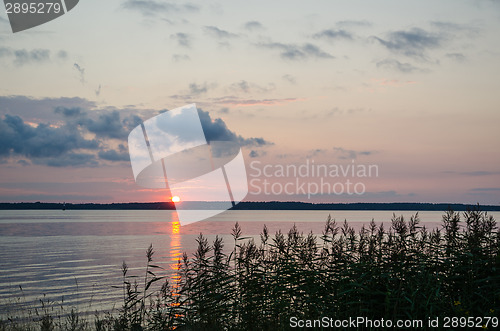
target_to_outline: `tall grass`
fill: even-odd
[[[142,280],[129,274],[125,262],[123,266],[123,304],[119,313],[95,318],[93,325],[85,324],[88,329],[107,330],[289,330],[290,318],[317,319],[326,316],[337,319],[362,316],[371,319],[400,320],[458,316],[471,317],[497,316],[500,309],[500,237],[495,220],[478,209],[461,214],[451,211],[445,212],[441,229],[428,230],[420,224],[418,213],[407,221],[401,216],[393,216],[390,227],[386,228],[373,222],[356,231],[345,222],[340,224],[328,217],[321,236],[299,233],[295,225],[287,234],[279,232],[271,237],[265,226],[257,243],[253,238],[244,237],[237,222],[233,230],[234,249],[225,253],[223,242],[218,236],[211,245],[202,234],[197,238],[198,248],[192,257],[184,255],[178,266],[176,281],[158,276],[159,267],[153,264],[153,247],[147,250],[147,266]],[[0,330],[11,330],[11,323],[0,323]],[[51,330],[43,326],[46,321],[39,319],[42,330]]]

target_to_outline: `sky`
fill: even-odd
[[[5,11],[0,9],[0,202],[137,202],[169,200],[169,191],[143,188],[135,182],[128,153],[127,136],[140,123],[163,112],[196,102],[204,129],[215,138],[231,137],[237,139],[242,148],[250,189],[246,201],[367,202],[411,202],[500,204],[500,81],[500,0],[402,1],[218,1],[82,0],[73,10],[46,24],[13,34]],[[311,165],[321,166],[329,172],[314,177]],[[302,167],[302,174],[289,173]]]

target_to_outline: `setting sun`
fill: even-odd
[[[172,198],[171,196],[171,201],[175,203],[180,202],[180,200],[179,196],[173,196]]]

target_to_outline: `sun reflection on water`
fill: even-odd
[[[178,219],[177,213],[173,213],[172,228],[170,244],[170,256],[171,260],[170,267],[172,271],[170,276],[170,280],[172,285],[172,294],[175,298],[179,296],[179,290],[181,277],[179,273],[181,260],[182,257],[181,246],[180,223]],[[179,306],[179,302],[176,301],[171,303],[172,306]]]

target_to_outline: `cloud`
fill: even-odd
[[[447,57],[458,62],[464,62],[466,59],[465,55],[462,53],[448,53],[444,55]]]
[[[200,108],[198,111],[202,127],[204,131],[207,142],[214,141],[234,141],[238,142],[242,146],[247,146],[262,147],[268,145],[272,145],[273,143],[268,141],[263,138],[245,138],[229,130],[226,124],[222,119],[218,118],[212,119],[209,112],[205,111]]]
[[[61,50],[57,53],[57,57],[61,59],[67,59],[68,55],[66,51],[62,50]]]
[[[338,159],[357,159],[358,156],[362,155],[366,156],[371,155],[375,152],[373,151],[358,151],[346,149],[338,147],[334,147],[333,149],[335,154],[337,155]]]
[[[84,84],[85,82],[85,69],[78,64],[79,63],[74,63],[73,66],[73,68],[77,70],[79,74],[79,78],[81,83]]]
[[[292,44],[287,44],[275,42],[271,42],[269,43],[261,43],[256,45],[260,47],[268,49],[276,50],[280,51],[280,55],[283,59],[292,60],[302,60],[310,58],[323,59],[331,59],[335,58],[335,57],[316,46],[310,43],[302,44],[304,45]]]
[[[249,31],[259,30],[263,30],[264,28],[264,27],[260,22],[256,21],[250,21],[245,23],[244,28]]]
[[[89,118],[86,113],[82,113],[80,117],[71,122],[79,126],[84,128],[90,132],[95,134],[98,138],[104,138],[124,140],[127,138],[130,131],[143,121],[136,115],[132,115],[127,117],[122,120],[118,111],[114,111],[108,112],[99,115],[97,119]]]
[[[81,108],[77,107],[70,108],[60,107],[56,107],[54,111],[57,113],[64,115],[66,117],[73,117],[78,116],[80,115],[82,111]]]
[[[24,50],[15,50],[14,53],[15,58],[14,63],[20,66],[25,64],[32,63],[39,63],[47,61],[50,59],[50,51],[46,49],[36,49],[29,51],[27,51],[23,49]]]
[[[202,84],[191,83],[190,85],[189,83],[189,90],[192,95],[199,95],[207,92],[208,91],[208,87],[206,83]]]
[[[341,27],[370,27],[374,25],[370,22],[365,20],[343,20],[345,21],[340,21],[336,23],[336,26]]]
[[[282,76],[282,78],[292,84],[296,84],[296,78],[294,76],[287,74],[286,74]]]
[[[105,151],[100,151],[98,154],[99,158],[104,160],[116,162],[117,161],[129,161],[130,159],[129,154],[126,152],[118,152],[115,150],[107,150]]]
[[[129,131],[125,127],[120,119],[119,111],[115,111],[99,115],[97,120],[87,118],[79,122],[80,125],[84,127],[89,131],[96,134],[99,137],[111,138],[116,139],[125,139],[128,135]]]
[[[159,14],[171,13],[182,12],[195,12],[199,10],[198,6],[190,3],[179,4],[166,1],[142,0],[127,0],[122,4],[122,8],[137,11],[145,16],[155,16]]]
[[[99,141],[95,139],[87,139],[79,130],[75,130],[72,126],[53,127],[44,123],[34,126],[27,124],[19,117],[6,114],[0,121],[0,158],[6,158],[13,156],[22,156],[36,161],[36,163],[43,163],[49,165],[55,164],[53,158],[61,159],[61,162],[69,162],[72,160],[78,159],[86,164],[90,162],[90,158],[83,159],[82,154],[75,153],[74,150],[97,150],[99,147]]]
[[[209,83],[205,82],[202,84],[194,83],[190,83],[188,86],[188,90],[181,91],[180,94],[173,95],[169,96],[174,99],[189,100],[193,98],[194,97],[198,97],[206,93],[211,89],[216,87],[216,83],[207,84]]]
[[[324,149],[312,149],[314,150],[310,150],[307,155],[307,158],[310,158],[325,154],[327,151]]]
[[[500,192],[500,188],[474,188],[469,191],[478,192]]]
[[[263,151],[261,151],[251,150],[248,155],[249,155],[250,158],[255,158],[267,155],[267,152]]]
[[[178,62],[182,61],[186,61],[190,60],[190,57],[188,55],[184,54],[174,54],[172,57],[173,61]]]
[[[99,97],[101,93],[101,85],[100,83],[98,87],[95,91],[96,98],[97,97]]]
[[[38,164],[42,164],[53,167],[95,167],[100,164],[97,162],[94,154],[86,153],[79,153],[69,152],[71,153],[64,154],[56,158],[49,158],[35,159],[34,163]]]
[[[31,64],[38,64],[50,61],[51,57],[51,52],[47,49],[34,49],[30,50],[22,49],[13,49],[6,47],[0,47],[0,58],[12,58],[15,65],[20,66]],[[61,51],[58,53],[58,57],[61,57],[59,53],[65,51]]]
[[[6,114],[8,113],[18,115],[26,121],[37,122],[56,122],[60,119],[59,113],[53,111],[58,108],[69,108],[92,109],[96,109],[96,103],[83,98],[75,97],[69,98],[65,97],[59,98],[41,98],[41,99],[24,96],[0,96],[0,114]]]
[[[187,48],[191,47],[191,37],[190,35],[185,33],[179,32],[180,33],[173,34],[169,37],[172,39],[176,40],[179,46],[185,47]]]
[[[452,22],[436,21],[434,21],[430,24],[442,32],[446,33],[450,35],[456,35],[459,33],[463,33],[470,37],[471,37],[477,34],[480,30],[477,28],[472,26],[454,23]]]
[[[445,39],[443,35],[429,32],[419,28],[413,28],[409,30],[401,30],[388,33],[386,40],[378,37],[372,37],[387,49],[393,53],[402,54],[406,56],[421,59],[426,59],[426,51],[430,49],[434,49],[442,46],[443,42]]]
[[[226,96],[226,97],[211,99],[215,103],[236,106],[266,106],[284,104],[300,101],[304,101],[304,99],[298,98],[284,98],[278,99],[280,98],[270,99],[243,99],[233,96]]]
[[[464,172],[460,173],[460,174],[468,176],[484,176],[499,175],[500,173],[500,172],[484,171],[473,171],[469,172]]]
[[[236,38],[239,36],[236,34],[232,33],[225,30],[219,29],[218,27],[214,26],[205,26],[204,29],[208,34],[218,39],[223,39]]]
[[[269,88],[263,87],[258,85],[254,83],[249,82],[245,80],[240,80],[242,81],[236,82],[231,84],[229,88],[234,91],[238,92],[249,93],[266,93],[273,89],[273,85]]]
[[[426,72],[427,70],[422,69],[411,64],[412,63],[404,62],[404,63],[399,61],[395,59],[392,59],[388,58],[390,59],[385,59],[378,62],[376,64],[377,67],[401,72],[405,73],[420,72]]]
[[[327,29],[314,34],[312,38],[319,39],[325,39],[330,41],[342,39],[345,40],[351,40],[353,39],[353,35],[349,32],[345,30],[341,29]]]
[[[54,113],[61,114],[66,118],[66,125],[76,128],[82,128],[96,135],[97,139],[111,139],[126,140],[130,131],[143,121],[136,115],[130,114],[122,119],[118,110],[106,111],[98,115],[97,118],[90,118],[88,113],[80,108],[75,108],[55,107]]]

